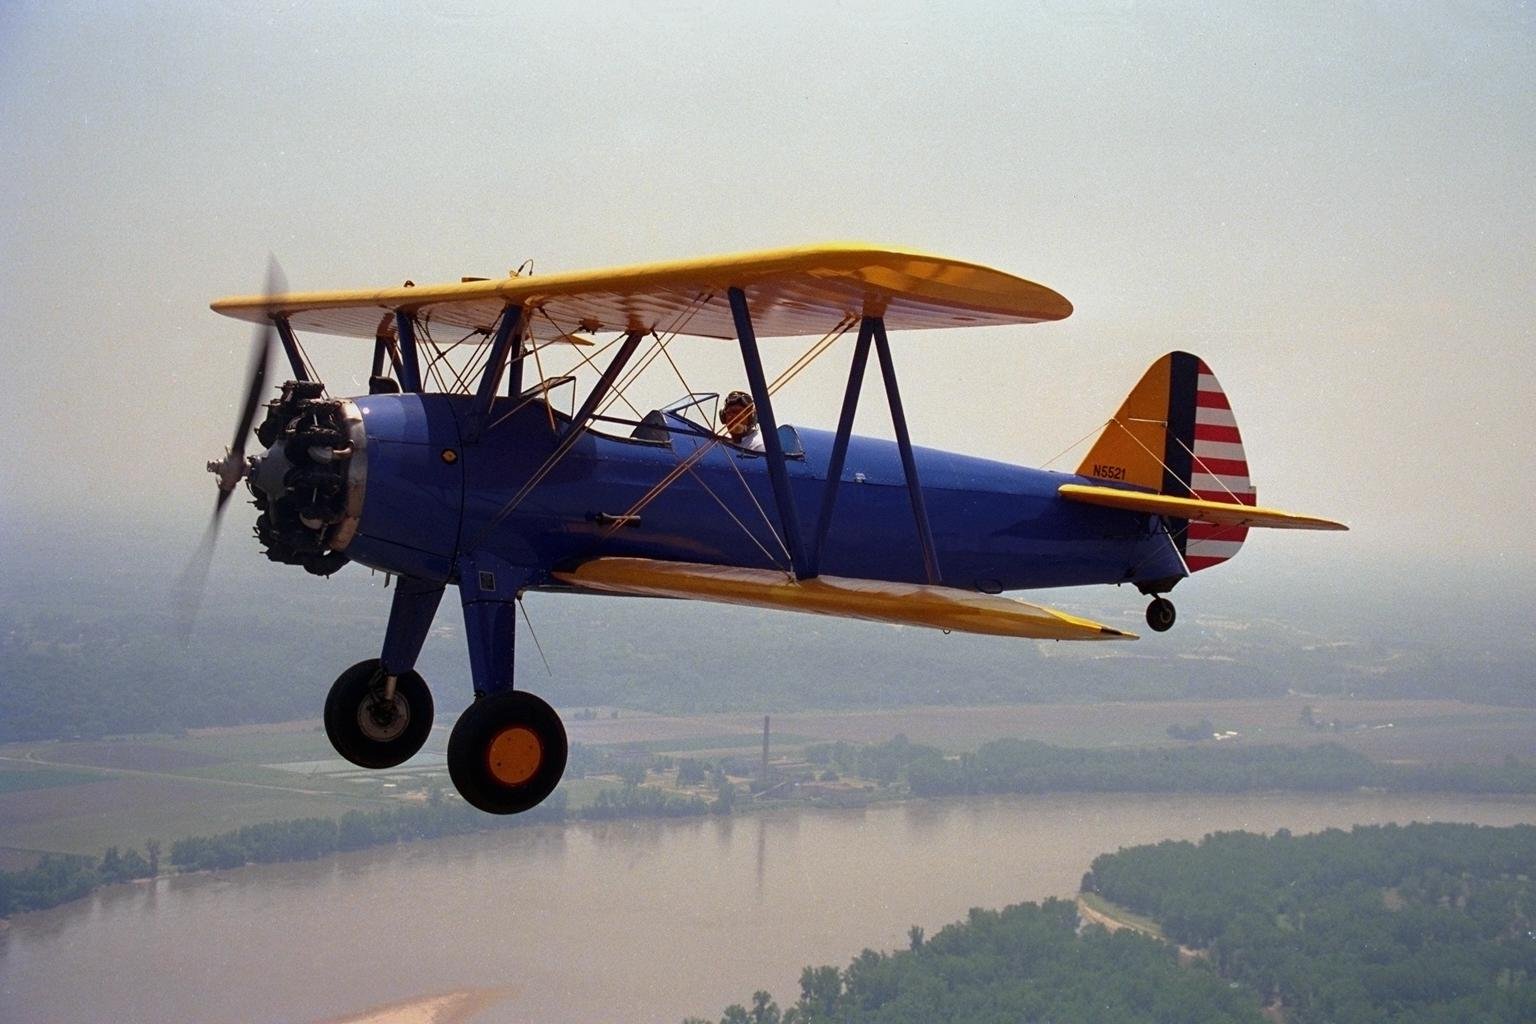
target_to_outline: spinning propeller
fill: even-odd
[[[207,470],[217,476],[218,493],[210,527],[216,529],[230,495],[250,469],[244,454],[265,386],[269,363],[276,335],[276,326],[269,320],[258,327],[253,344],[245,403],[232,441],[223,459],[207,463]],[[285,290],[282,272],[275,258],[270,258],[264,293],[269,298]]]
[[[276,326],[269,320],[257,328],[253,341],[244,403],[231,444],[222,459],[208,462],[207,470],[216,476],[218,492],[212,513],[201,542],[182,573],[179,582],[178,604],[184,632],[189,629],[201,600],[223,514],[231,495],[250,469],[245,453],[256,414],[261,402],[276,337]],[[282,271],[275,258],[270,257],[263,294],[269,297],[284,292],[285,286]]]

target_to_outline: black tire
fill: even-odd
[[[1158,632],[1164,632],[1168,630],[1174,625],[1176,618],[1176,611],[1173,603],[1165,598],[1160,597],[1153,600],[1149,605],[1146,612],[1146,619],[1150,628]]]
[[[393,702],[386,704],[383,699],[384,679],[379,659],[369,659],[353,666],[341,674],[332,686],[325,705],[324,721],[327,734],[336,752],[351,763],[370,769],[390,768],[403,763],[419,751],[430,732],[434,715],[433,701],[425,681],[413,670],[397,676]]]
[[[553,792],[563,775],[568,755],[568,742],[561,718],[545,701],[526,691],[507,690],[477,699],[462,713],[450,735],[447,753],[449,772],[456,789],[468,803],[485,812],[495,814],[516,814],[533,808]]]

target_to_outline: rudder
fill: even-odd
[[[1214,374],[1201,358],[1185,352],[1172,352],[1155,361],[1123,402],[1078,469],[1079,475],[1109,482],[1127,484],[1162,494],[1256,505],[1256,491],[1251,481],[1239,432],[1227,398]],[[1247,528],[1171,519],[1168,526],[1190,572],[1212,567],[1235,555],[1246,536]]]

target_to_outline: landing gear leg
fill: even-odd
[[[397,674],[413,669],[431,626],[445,589],[444,584],[402,576],[398,581],[394,593],[389,620],[380,659],[388,672]]]
[[[1176,611],[1172,602],[1165,598],[1158,596],[1150,603],[1146,611],[1146,619],[1150,628],[1158,632],[1164,632],[1172,627],[1176,619]]]
[[[450,736],[447,759],[451,778],[461,795],[472,805],[491,814],[517,814],[536,806],[557,787],[568,757],[568,739],[556,711],[530,692],[513,690],[517,595],[529,581],[526,572],[499,559],[481,556],[461,562],[459,587],[463,604],[476,700],[462,713]]]

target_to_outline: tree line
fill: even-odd
[[[958,1021],[1147,1022],[1215,1022],[1282,1019],[1293,1024],[1449,1024],[1475,1020],[1495,1024],[1536,1019],[1536,830],[1436,824],[1330,830],[1309,836],[1218,833],[1198,843],[1166,842],[1103,855],[1094,861],[1082,887],[1156,920],[1170,938],[1208,952],[1181,965],[1173,945],[1124,930],[1111,934],[1096,926],[1081,928],[1074,904],[1053,899],[994,911],[978,910],[929,939],[914,926],[907,949],[885,954],[866,949],[845,967],[804,967],[798,1000],[782,1010],[767,990],[725,1009],[719,1024],[898,1024]]]
[[[101,858],[50,853],[42,856],[32,868],[18,871],[0,872],[0,918],[22,911],[47,908],[84,897],[100,886],[151,877],[159,873],[161,845],[152,839],[146,846],[147,855],[133,848],[121,850],[116,846],[108,847]]]
[[[1199,843],[1165,842],[1100,856],[1082,882],[1084,888],[1156,921],[1172,940],[1207,951],[1222,974],[1252,989],[1294,1024],[1333,1021],[1375,1022],[1536,1021],[1536,827],[1494,828],[1453,824],[1363,826],[1296,837],[1283,830],[1270,838],[1241,832],[1212,834]]]
[[[1020,1021],[1049,1021],[1058,1024],[1135,1024],[1158,1022],[1198,1024],[1262,1024],[1259,1001],[1253,991],[1229,986],[1207,963],[1181,968],[1174,949],[1165,943],[1124,930],[1111,934],[1097,926],[1080,931],[1075,903],[1050,898],[1040,904],[1022,903],[999,911],[978,909],[927,939],[919,926],[909,932],[909,949],[886,953],[866,949],[842,969],[829,965],[803,968],[798,999],[782,1011],[768,991],[755,992],[750,1003],[726,1007],[720,1024],[984,1024]],[[688,1018],[683,1024],[709,1024],[701,1018]]]
[[[1375,788],[1397,792],[1450,792],[1500,794],[1536,793],[1536,765],[1508,758],[1501,764],[1396,765],[1377,762],[1333,742],[1304,747],[1235,745],[1170,748],[1097,749],[1065,748],[1033,740],[1003,739],[984,744],[971,754],[952,755],[898,736],[882,745],[835,743],[807,747],[806,759],[887,784],[903,784],[917,796],[1062,792],[1198,792],[1231,793],[1271,790],[1319,792]]]
[[[1334,743],[1302,748],[1248,746],[1094,750],[1057,747],[1036,741],[1001,740],[982,745],[975,753],[952,756],[899,735],[883,744],[825,743],[806,747],[806,759],[829,770],[876,781],[893,792],[924,796],[1057,792],[1243,792],[1259,790],[1343,791],[1369,786],[1401,792],[1536,793],[1536,766],[1510,759],[1499,765],[1400,766],[1379,764]],[[250,825],[218,835],[178,839],[168,852],[169,865],[181,871],[227,869],[249,864],[304,860],[376,845],[461,834],[538,821],[690,816],[733,813],[738,792],[716,763],[629,751],[619,753],[572,747],[572,776],[598,770],[617,770],[624,786],[600,791],[592,805],[570,811],[561,791],[532,812],[506,819],[481,814],[459,800],[435,795],[425,803],[347,813],[336,819],[310,818]],[[156,843],[149,856],[112,848],[100,859],[51,855],[30,870],[0,873],[0,915],[57,905],[84,896],[99,885],[159,874],[159,849]],[[676,768],[679,784],[715,783],[713,800],[639,785],[648,770]]]
[[[577,819],[594,820],[646,817],[678,817],[730,812],[732,794],[720,793],[713,801],[627,784],[621,788],[600,791],[593,804],[571,811],[560,791],[531,811],[508,817],[489,816],[456,799],[435,794],[426,802],[367,811],[351,810],[337,818],[318,817],[253,824],[215,835],[188,837],[173,841],[164,862],[176,871],[225,870],[247,865],[307,860],[378,845],[451,836],[531,824]],[[135,849],[108,848],[101,858],[46,853],[33,868],[0,873],[0,917],[23,911],[44,909],[87,896],[101,885],[154,877],[162,872],[161,843],[151,840],[146,855]]]

